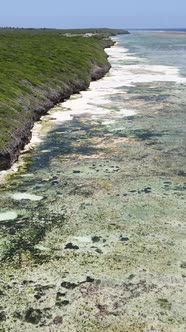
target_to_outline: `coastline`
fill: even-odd
[[[43,127],[41,131],[41,142],[33,152],[31,164],[22,172],[11,178],[6,187],[1,193],[0,206],[1,233],[0,272],[1,307],[0,312],[3,329],[11,331],[41,331],[66,332],[73,331],[100,332],[104,330],[121,332],[146,330],[181,331],[185,321],[185,256],[184,191],[185,187],[184,170],[184,115],[175,97],[175,90],[183,80],[175,68],[172,72],[171,67],[144,64],[136,54],[126,53],[127,49],[116,46],[106,50],[112,67],[108,75],[96,82],[92,82],[89,89],[71,97],[61,105],[57,105],[43,120]],[[43,134],[49,123],[55,123],[43,141]],[[185,101],[185,88],[177,96]],[[130,109],[136,112],[126,114]],[[122,56],[125,63],[120,62]]]
[[[0,150],[0,180],[2,179],[1,174],[2,171],[13,170],[13,174],[17,166],[13,167],[15,162],[16,162],[26,146],[30,144],[32,137],[32,130],[34,126],[41,118],[43,116],[47,115],[48,111],[58,104],[69,98],[73,95],[79,93],[79,92],[87,89],[92,81],[95,81],[100,79],[110,70],[111,66],[108,61],[108,65],[101,66],[95,63],[92,67],[90,74],[90,81],[88,85],[86,82],[74,82],[73,88],[69,85],[66,90],[61,92],[61,98],[57,94],[55,98],[52,98],[51,96],[50,105],[44,104],[42,110],[39,114],[35,120],[30,121],[27,128],[22,128],[20,133],[19,140],[15,141],[15,146],[10,147],[9,153],[4,152]],[[34,112],[36,110],[33,110],[33,114]],[[113,43],[112,47],[115,44]],[[108,46],[104,47],[107,48]]]
[[[86,90],[89,86],[91,81],[97,80],[101,78],[109,71],[111,67],[109,63],[105,66],[101,66],[95,63],[92,67],[90,75],[90,81],[88,85],[86,82],[74,82],[72,87],[70,83],[65,90],[61,92],[61,96],[57,95],[55,97],[51,96],[48,97],[50,101],[49,105],[44,104],[41,111],[36,118],[31,120],[26,126],[20,129],[19,134],[18,140],[15,140],[13,146],[10,141],[9,151],[8,152],[0,150],[0,172],[11,168],[14,163],[19,157],[25,146],[30,143],[32,135],[31,132],[35,122],[40,120],[41,117],[47,114],[47,112],[57,104],[64,101],[64,100],[69,99],[71,95],[78,93],[81,91]],[[32,110],[33,116],[36,110]]]
[[[114,41],[107,37],[102,46],[101,43],[97,42],[97,46],[103,49],[103,53],[104,63],[101,64],[91,59],[91,67],[88,73],[88,79],[84,80],[75,78],[74,81],[70,81],[66,84],[65,82],[59,93],[59,86],[57,89],[51,88],[51,92],[47,96],[47,101],[46,99],[42,101],[38,99],[38,107],[29,109],[30,114],[27,120],[22,122],[22,127],[18,126],[14,131],[9,133],[9,140],[7,143],[5,148],[0,148],[0,172],[11,169],[12,165],[17,161],[22,151],[24,151],[25,146],[31,141],[32,133],[32,129],[35,123],[43,116],[47,114],[47,112],[57,104],[64,101],[64,100],[69,99],[71,95],[75,94],[87,89],[92,81],[95,81],[101,78],[110,70],[111,66],[107,59],[107,55],[104,49],[110,47],[114,45]],[[0,180],[2,177],[0,175]]]

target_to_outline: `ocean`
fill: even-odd
[[[115,44],[112,48],[106,49],[112,68],[104,78],[91,84],[88,90],[74,96],[53,108],[33,129],[33,138],[28,150],[22,155],[21,160],[17,165],[18,171],[11,174],[6,183],[1,185],[0,196],[0,255],[3,262],[12,262],[1,269],[1,276],[9,286],[2,300],[3,307],[13,314],[18,292],[22,308],[30,306],[42,311],[47,308],[46,324],[50,324],[50,317],[63,314],[64,320],[63,331],[121,331],[165,331],[177,332],[185,331],[186,323],[185,251],[186,247],[185,208],[186,171],[185,167],[186,125],[186,34],[177,32],[163,31],[132,31],[130,35],[120,35],[113,38]],[[27,321],[16,319],[14,314],[14,320],[17,330],[21,331],[27,327]],[[34,296],[36,289],[40,289],[39,297]],[[17,281],[11,289],[10,285],[15,277]]]

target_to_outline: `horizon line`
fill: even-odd
[[[14,29],[46,29],[65,30],[74,30],[81,29],[79,30],[94,29],[103,29],[122,30],[186,30],[186,27],[168,27],[170,28],[162,27],[123,27],[125,28],[117,27],[78,27],[60,27],[62,28],[56,27],[47,27],[45,26],[41,27],[37,27],[29,26],[31,27],[17,26],[6,26],[2,25],[4,26],[0,26],[0,29],[7,29],[5,28]]]

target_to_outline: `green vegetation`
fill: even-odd
[[[13,31],[22,31],[29,32],[31,31],[36,33],[37,34],[44,31],[51,33],[51,32],[56,33],[54,32],[59,32],[62,34],[70,34],[74,35],[75,34],[79,34],[83,35],[87,33],[99,34],[99,35],[103,34],[106,37],[113,35],[122,34],[126,34],[130,33],[126,30],[124,29],[119,29],[101,28],[95,28],[77,29],[56,29],[44,28],[38,29],[30,28],[24,29],[26,28],[21,28],[5,27],[1,27],[0,30]]]
[[[10,141],[15,142],[16,138],[20,136],[19,128],[29,128],[31,123],[56,102],[78,90],[77,86],[82,87],[88,87],[91,78],[90,71],[94,63],[103,66],[108,64],[103,48],[111,44],[111,41],[103,37],[114,34],[123,32],[120,30],[98,29],[96,31],[92,29],[84,30],[62,30],[42,29],[38,30],[32,29],[2,29],[0,31],[0,135],[0,152],[9,150]],[[83,36],[86,33],[98,33],[92,37],[86,38]],[[64,35],[69,33],[71,37]]]

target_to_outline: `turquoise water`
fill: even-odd
[[[119,41],[124,47],[128,48],[130,52],[133,52],[146,61],[151,64],[159,64],[173,66],[177,67],[180,71],[180,75],[186,76],[186,34],[160,32],[149,32],[134,32],[125,38],[121,37]]]

